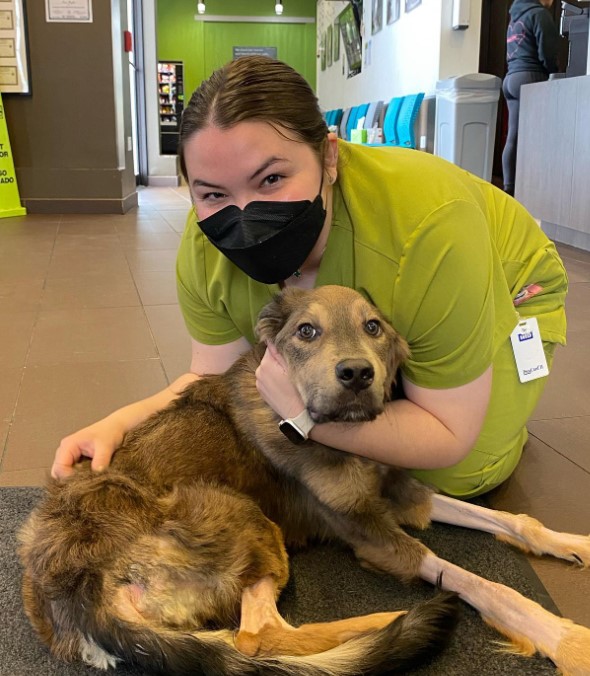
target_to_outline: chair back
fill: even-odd
[[[383,101],[376,101],[370,103],[366,114],[364,128],[369,129],[379,126],[379,120],[381,116],[383,107]]]
[[[409,148],[416,148],[416,144],[414,130],[414,124],[424,97],[424,92],[405,96],[401,105],[396,124],[396,131],[397,145]]]
[[[351,133],[352,129],[356,128],[356,122],[358,114],[358,106],[353,106],[351,110],[346,126],[346,134],[345,139],[350,142],[351,137]]]
[[[404,97],[393,97],[390,101],[385,112],[383,122],[383,135],[384,143],[391,145],[398,145],[397,128],[397,122],[401,107]]]
[[[340,126],[343,114],[343,110],[340,108],[336,109],[335,109],[331,112],[333,113],[331,121],[329,126],[334,126],[338,127]]]
[[[347,136],[347,132],[348,120],[350,116],[352,109],[353,108],[349,107],[344,109],[340,123],[339,132],[339,137],[345,140],[348,140]]]

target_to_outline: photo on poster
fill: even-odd
[[[371,26],[371,30],[372,36],[382,30],[383,23],[383,0],[372,0],[372,11]]]
[[[333,62],[339,61],[340,57],[340,28],[338,19],[335,19],[333,26]]]
[[[389,25],[399,20],[400,16],[400,0],[387,0],[387,24]]]

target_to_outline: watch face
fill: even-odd
[[[304,437],[298,429],[293,425],[291,421],[287,420],[282,420],[279,424],[279,428],[284,435],[294,444],[300,444],[306,441]]]

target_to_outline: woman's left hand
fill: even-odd
[[[305,406],[297,390],[290,380],[288,375],[286,363],[272,343],[268,343],[265,353],[256,371],[256,386],[259,393],[266,403],[282,418],[291,418],[297,416],[304,410]]]

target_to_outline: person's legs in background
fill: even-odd
[[[502,87],[508,108],[508,132],[502,156],[503,179],[504,191],[514,196],[516,165],[520,99],[521,86],[547,80],[547,76],[539,72],[522,71],[506,75]]]

